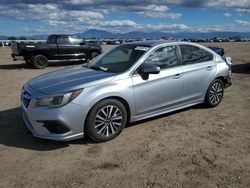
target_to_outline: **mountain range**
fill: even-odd
[[[146,32],[136,31],[125,33],[114,33],[106,31],[94,29],[92,29],[86,31],[82,33],[75,33],[74,35],[78,36],[82,38],[109,38],[120,39],[118,38],[127,39],[145,38],[148,39],[159,39],[162,37],[184,38],[190,39],[190,38],[194,39],[201,38],[215,38],[213,37],[222,38],[236,37],[245,38],[250,38],[250,32],[231,32],[227,31],[223,32],[183,32],[174,33],[158,32]],[[31,36],[24,36],[28,39],[38,39],[42,40],[47,39],[47,35],[33,35]],[[0,39],[4,40],[8,38],[8,36],[0,36]]]
[[[212,38],[216,37],[221,38],[238,37],[243,38],[250,38],[250,32],[208,32],[204,33],[194,32],[180,32],[176,33],[156,32],[144,32],[136,31],[120,34],[122,33],[113,33],[105,31],[93,29],[87,31],[83,33],[78,33],[75,35],[85,38],[122,38],[126,39],[131,38],[138,38],[155,39],[159,39],[164,36],[176,38],[196,38],[194,39],[201,38]]]

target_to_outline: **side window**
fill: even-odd
[[[193,64],[202,62],[211,61],[213,59],[213,55],[206,51],[198,47],[189,45],[180,45],[181,54],[182,58],[182,62],[184,65],[189,64]]]
[[[69,36],[69,40],[70,44],[75,44],[76,45],[83,44],[83,39],[79,38],[75,36]]]
[[[150,64],[148,63],[158,66],[162,69],[164,69],[174,67],[178,65],[178,59],[177,50],[176,46],[166,46],[168,47],[163,47],[156,50],[152,52],[149,56],[145,61],[145,63]]]
[[[69,44],[69,37],[67,36],[62,36],[57,38],[57,43],[60,44]]]
[[[47,40],[47,44],[55,44],[56,42],[56,36],[52,36],[54,35],[50,36],[49,36]]]

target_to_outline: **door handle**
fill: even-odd
[[[208,66],[207,69],[209,71],[213,69],[213,67],[212,66]]]
[[[177,79],[181,78],[181,74],[177,74],[173,76],[173,79]]]

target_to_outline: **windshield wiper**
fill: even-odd
[[[105,72],[109,69],[108,68],[95,66],[89,66],[91,67],[87,67],[94,70],[98,70],[99,71],[100,70]]]

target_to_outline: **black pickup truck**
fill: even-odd
[[[41,69],[47,67],[49,62],[73,61],[87,61],[97,56],[102,53],[102,49],[100,45],[93,44],[89,44],[83,41],[83,39],[70,35],[50,35],[48,38],[46,43],[26,43],[12,42],[12,56],[13,60],[18,60],[21,56],[27,65],[32,65],[36,68]]]

